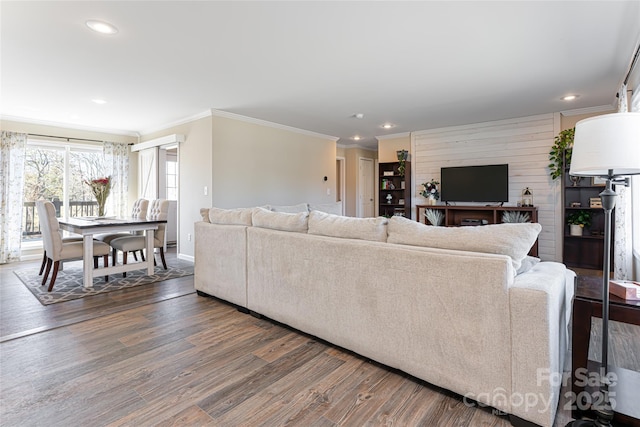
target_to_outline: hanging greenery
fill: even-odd
[[[571,157],[574,139],[575,128],[571,128],[560,132],[555,138],[554,143],[549,154],[549,159],[551,162],[548,166],[550,170],[550,175],[553,180],[563,175],[563,165],[569,166],[571,161]]]
[[[401,177],[405,175],[406,166],[406,162],[408,158],[408,151],[406,150],[398,150],[397,153],[397,157],[399,162],[398,173]]]

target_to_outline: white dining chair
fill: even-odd
[[[53,271],[48,289],[48,293],[52,291],[59,270],[60,262],[65,260],[82,259],[83,255],[83,241],[64,243],[62,238],[58,220],[56,214],[54,205],[48,201],[41,200],[36,202],[36,206],[40,220],[44,248],[47,258],[47,263],[41,286],[45,285],[53,264]],[[108,266],[108,256],[110,252],[110,246],[102,242],[93,241],[94,264],[94,268],[97,268],[98,260],[99,255],[103,257],[104,267]],[[108,281],[108,276],[105,276],[105,281]]]
[[[143,235],[133,235],[131,236],[116,238],[109,243],[113,249],[112,260],[112,265],[115,265],[118,250],[123,252],[123,264],[127,264],[127,253],[145,249],[146,245],[146,237]],[[164,199],[157,199],[150,202],[149,210],[147,216],[147,220],[166,220],[168,215],[169,201]],[[166,271],[167,267],[164,252],[164,246],[166,223],[159,224],[158,229],[154,231],[154,247],[159,249],[163,267]],[[154,256],[153,253],[145,255],[149,256]],[[126,278],[126,271],[122,276]]]
[[[131,218],[138,219],[144,219],[146,218],[149,202],[147,199],[141,198],[136,200],[132,208]],[[105,243],[110,244],[112,240],[122,237],[128,237],[132,235],[142,235],[142,232],[132,232],[128,233],[124,232],[118,233],[109,233],[99,234],[93,237],[97,240]],[[116,253],[113,249],[112,260],[112,265],[115,265],[116,261]],[[137,259],[136,253],[134,252],[134,257]],[[144,256],[140,250],[143,259],[144,261]]]

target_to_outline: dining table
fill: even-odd
[[[167,220],[151,220],[135,218],[105,217],[71,217],[65,219],[59,218],[60,229],[83,236],[83,287],[92,289],[94,276],[103,276],[147,268],[147,275],[154,275],[154,259],[153,255],[154,245],[154,231]],[[114,261],[112,266],[105,265],[101,268],[94,268],[93,261],[93,239],[95,234],[127,232],[135,232],[143,231],[145,235],[145,245],[146,261],[117,265]]]

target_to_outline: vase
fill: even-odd
[[[583,230],[581,226],[576,224],[570,224],[570,235],[573,236],[582,236],[583,232]]]
[[[429,197],[428,200],[428,204],[431,205],[436,205],[437,201],[434,197]]]
[[[104,217],[105,215],[105,204],[103,201],[102,203],[98,202],[98,217]]]

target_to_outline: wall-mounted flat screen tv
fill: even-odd
[[[444,202],[483,202],[487,203],[508,202],[509,196],[508,173],[508,164],[500,164],[498,165],[466,166],[460,167],[445,167],[441,168],[441,200]]]

